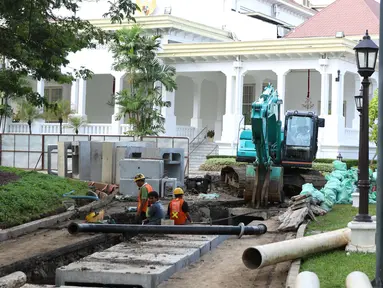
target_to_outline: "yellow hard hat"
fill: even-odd
[[[145,176],[141,173],[140,173],[136,175],[134,179],[135,183],[136,182],[140,180],[144,180],[145,178]]]
[[[183,189],[178,187],[179,188],[174,189],[174,195],[183,195],[184,193]]]

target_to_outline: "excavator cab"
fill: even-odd
[[[285,167],[305,167],[309,168],[312,167],[312,163],[315,159],[318,148],[318,129],[325,126],[325,119],[318,117],[314,112],[300,111],[288,111],[285,116],[284,139],[282,147],[282,165]]]

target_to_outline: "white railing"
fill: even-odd
[[[106,123],[107,124],[101,123],[103,124],[87,124],[82,126],[79,130],[79,134],[94,135],[112,135],[112,124]],[[60,127],[59,123],[32,123],[32,134],[60,134]],[[6,133],[18,133],[29,134],[29,128],[27,123],[8,123]],[[187,126],[177,126],[176,131],[178,137],[188,137],[190,140],[194,138],[196,134],[196,128]],[[74,134],[73,129],[69,127],[67,123],[63,123],[62,126],[63,134]],[[126,132],[130,130],[130,124],[120,124],[120,134],[124,134]]]
[[[359,129],[349,128],[345,128],[344,133],[345,138],[344,139],[344,143],[351,144],[353,144],[358,145],[359,141]]]
[[[27,123],[9,123],[7,129],[6,128],[7,133],[29,133],[29,127]]]
[[[97,135],[105,135],[112,134],[112,124],[89,124],[82,126],[81,129],[82,134]]]
[[[177,125],[176,130],[177,137],[189,137],[190,141],[191,140],[195,137],[196,131],[195,127],[185,126],[181,126]]]

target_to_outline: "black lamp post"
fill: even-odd
[[[368,210],[368,196],[370,184],[369,177],[369,128],[368,124],[369,118],[368,119],[369,105],[369,87],[370,83],[369,78],[375,71],[376,62],[379,48],[371,39],[366,30],[366,34],[354,49],[356,53],[356,59],[358,72],[363,79],[362,81],[363,91],[362,95],[355,96],[356,109],[361,113],[360,117],[359,148],[358,182],[359,193],[359,214],[353,219],[358,222],[372,222],[372,220]]]

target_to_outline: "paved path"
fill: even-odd
[[[250,270],[246,268],[242,262],[242,254],[244,250],[250,246],[282,241],[293,237],[293,233],[275,233],[277,223],[273,220],[263,221],[268,227],[270,232],[264,235],[258,236],[243,236],[240,240],[235,237],[231,237],[215,249],[202,257],[199,261],[176,273],[167,281],[163,282],[158,288],[192,288],[196,287],[203,288],[230,288],[234,287],[239,288],[284,288],[287,275],[290,265],[290,261],[267,267],[257,270]]]

